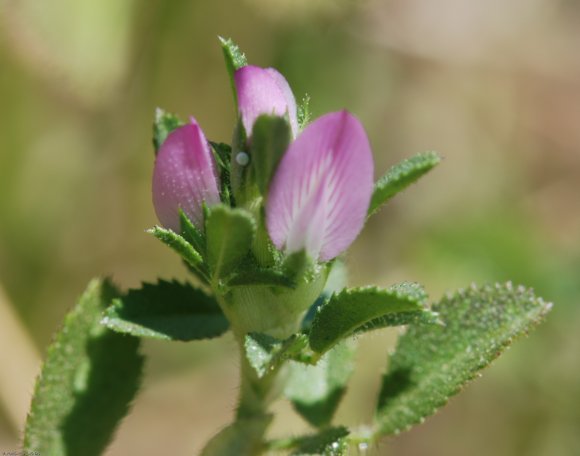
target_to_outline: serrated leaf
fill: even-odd
[[[294,362],[290,362],[290,374],[285,390],[286,397],[290,399],[296,411],[315,427],[323,427],[329,424],[346,390],[346,384],[350,377],[354,368],[355,341],[345,341],[337,345],[323,356],[316,365],[307,365]]]
[[[295,444],[294,451],[290,454],[293,456],[314,455],[335,456],[347,455],[348,445],[345,439],[348,436],[349,432],[344,426],[334,427],[323,430],[316,434],[310,436],[306,436],[295,439]]]
[[[260,379],[268,373],[273,371],[285,361],[291,359],[298,355],[300,351],[308,346],[308,337],[304,334],[295,334],[285,340],[280,340],[268,335],[259,333],[250,333],[245,336],[244,345],[245,353],[249,363],[256,372]]]
[[[223,53],[233,92],[236,105],[237,107],[237,97],[234,79],[234,75],[235,71],[242,67],[247,65],[247,60],[245,55],[235,43],[230,38],[226,39],[222,37],[218,37],[220,41]]]
[[[168,135],[177,128],[185,124],[178,116],[167,112],[160,108],[157,108],[155,112],[155,120],[153,126],[153,141],[155,154],[156,154]]]
[[[114,300],[112,305],[105,312],[102,320],[103,324],[114,331],[140,337],[145,337],[169,340],[190,341],[218,337],[228,329],[229,324],[215,300],[200,290],[195,288],[188,284],[183,284],[176,281],[169,282],[161,280],[156,284],[143,283],[142,288],[129,290],[127,294]]]
[[[256,223],[250,214],[242,209],[233,209],[223,205],[212,206],[206,221],[207,253],[209,265],[214,279],[224,277],[234,269],[248,252],[252,244],[256,230]]]
[[[398,193],[413,183],[432,169],[441,162],[441,157],[435,152],[425,152],[404,160],[388,170],[386,174],[375,183],[374,189],[368,212],[369,216],[373,214],[385,203]]]
[[[119,422],[127,413],[138,389],[142,373],[143,359],[138,352],[140,340],[113,333],[100,325],[101,313],[117,293],[108,281],[92,280],[76,306],[66,317],[63,328],[58,332],[48,351],[41,373],[37,379],[30,412],[26,424],[24,439],[24,449],[27,454],[38,454],[56,456],[74,455],[95,456],[103,453]]]
[[[315,352],[323,353],[338,342],[352,334],[360,328],[372,321],[390,314],[413,312],[424,310],[420,295],[395,289],[381,289],[374,287],[345,289],[338,293],[331,296],[319,309],[312,323],[310,334],[310,346]]]
[[[256,120],[253,126],[252,133],[251,153],[252,155],[251,161],[257,185],[262,195],[266,195],[270,181],[277,168],[277,167],[291,140],[291,132],[289,122],[283,117],[268,115],[261,115]]]
[[[515,338],[525,334],[540,322],[552,306],[536,296],[532,291],[522,287],[514,288],[509,283],[505,285],[473,287],[445,297],[432,308],[438,313],[445,326],[433,325],[422,325],[410,326],[408,330],[399,340],[396,350],[389,358],[389,368],[383,379],[377,410],[378,433],[385,435],[396,433],[409,428],[433,413],[442,406],[482,369],[491,363]]]
[[[157,226],[147,231],[181,256],[183,260],[187,262],[194,270],[198,272],[198,275],[203,281],[208,282],[207,272],[206,271],[202,256],[185,238],[171,230]]]
[[[310,97],[307,93],[303,98],[301,103],[297,106],[297,117],[299,128],[302,129],[308,124],[311,118],[310,105]]]

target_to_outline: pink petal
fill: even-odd
[[[368,139],[361,123],[347,111],[327,114],[313,121],[290,146],[282,159],[271,184],[266,208],[267,226],[270,237],[278,249],[291,253],[305,248],[312,257],[326,262],[346,250],[358,235],[364,224],[373,188],[373,159]]]
[[[248,65],[237,70],[234,76],[238,101],[238,107],[247,136],[251,135],[253,124],[260,115],[271,114],[282,116],[288,114],[293,136],[298,133],[297,109],[295,99],[287,81],[278,71],[272,68],[264,68]]]
[[[170,133],[160,149],[155,162],[152,184],[153,200],[156,213],[162,225],[176,232],[180,232],[179,207],[183,210],[198,228],[203,228],[203,215],[202,202],[205,201],[207,205],[212,205],[220,202],[215,163],[208,143],[201,129],[193,117],[191,123],[180,127]]]

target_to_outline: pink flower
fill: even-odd
[[[373,160],[368,138],[361,123],[347,111],[327,114],[313,121],[289,147],[282,159],[271,183],[266,209],[267,228],[272,241],[278,249],[291,253],[305,249],[312,258],[328,261],[346,250],[358,235],[364,225],[373,189]]]
[[[234,77],[238,102],[238,108],[247,137],[251,136],[254,122],[262,114],[283,116],[287,114],[294,138],[298,132],[297,109],[295,99],[287,81],[279,72],[272,68],[264,68],[248,65],[236,70]]]
[[[202,205],[204,201],[209,206],[220,202],[220,198],[216,173],[216,166],[208,143],[201,129],[195,119],[191,117],[191,123],[180,127],[171,132],[160,148],[156,158],[153,175],[152,189],[154,207],[159,220],[163,226],[176,232],[180,232],[179,208],[183,211],[198,228],[203,228],[203,212]]]

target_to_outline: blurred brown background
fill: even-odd
[[[92,276],[110,274],[125,288],[156,278],[187,277],[178,259],[143,231],[156,222],[149,193],[152,167],[151,124],[155,107],[197,117],[210,139],[229,141],[235,114],[217,35],[234,38],[255,65],[274,66],[286,75],[298,99],[309,92],[315,115],[346,107],[361,118],[373,144],[378,175],[400,159],[433,148],[446,158],[437,170],[395,200],[370,222],[350,252],[351,284],[388,284],[403,280],[422,281],[435,299],[447,290],[474,282],[513,280],[530,286],[557,305],[546,323],[528,339],[521,341],[441,413],[411,432],[382,443],[375,452],[387,455],[580,455],[580,3],[570,0],[461,1],[457,0],[246,0],[238,2],[175,0],[0,0],[0,445],[0,451],[16,449],[40,357],[65,314]],[[144,388],[110,450],[111,455],[195,454],[206,439],[230,419],[236,394],[237,362],[234,343],[229,338],[190,345],[147,342],[146,351],[150,356]],[[395,331],[361,337],[360,366],[344,406],[339,411],[339,421],[355,424],[367,421]],[[274,433],[304,430],[305,424],[283,403]]]

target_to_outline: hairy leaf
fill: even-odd
[[[423,297],[414,287],[382,289],[374,287],[366,287],[364,288],[345,289],[340,292],[331,296],[319,309],[312,323],[310,334],[310,346],[315,352],[323,353],[339,341],[347,337],[367,325],[370,330],[373,325],[368,326],[369,323],[387,315],[392,315],[409,312],[417,312],[426,311],[423,305]]]
[[[399,340],[396,350],[389,358],[389,368],[383,379],[376,415],[379,433],[386,435],[405,430],[418,423],[441,407],[481,370],[497,358],[514,339],[526,333],[540,322],[552,306],[536,296],[532,291],[521,287],[514,288],[509,283],[504,285],[473,287],[447,296],[434,306],[445,326],[435,325],[412,325]]]
[[[294,362],[290,363],[291,372],[285,390],[285,394],[291,401],[298,413],[314,426],[319,427],[327,426],[331,421],[346,390],[346,386],[354,367],[355,341],[346,341],[337,345],[320,359],[316,365],[307,365]]]
[[[112,305],[105,312],[102,323],[114,331],[140,337],[147,337],[168,340],[190,341],[218,337],[228,329],[229,324],[215,300],[200,290],[195,288],[188,284],[183,284],[176,281],[169,282],[161,280],[156,284],[144,283],[140,289],[132,289],[125,295],[114,300]]]
[[[219,171],[219,177],[221,200],[225,205],[232,205],[231,196],[231,162],[232,148],[230,145],[223,143],[218,143],[210,141]]]
[[[235,71],[242,67],[247,65],[247,60],[244,54],[236,44],[230,39],[219,37],[219,38],[224,56],[227,70],[230,77],[230,80],[235,100],[237,107],[237,98],[234,77]]]
[[[182,233],[182,237],[191,245],[201,258],[205,252],[206,246],[205,236],[191,221],[182,209],[180,207],[179,211],[180,223]]]
[[[223,205],[212,206],[206,220],[207,246],[208,262],[214,278],[224,277],[232,271],[249,251],[256,232],[256,223],[250,214],[242,209],[233,209]]]
[[[24,450],[29,454],[36,452],[43,455],[60,456],[71,455],[95,456],[103,453],[121,419],[126,415],[138,389],[142,373],[143,357],[138,353],[139,339],[113,333],[100,325],[101,313],[117,293],[108,281],[93,280],[75,307],[66,317],[63,328],[59,331],[49,349],[34,391],[31,408],[26,424],[24,439]]]
[[[177,253],[198,273],[199,278],[206,282],[208,281],[207,272],[201,255],[185,238],[171,230],[157,226],[147,231]],[[183,224],[183,218],[181,220]]]
[[[267,335],[259,333],[251,333],[246,335],[244,345],[246,356],[250,364],[255,370],[259,378],[261,378],[281,365],[284,361],[295,358],[308,344],[307,336],[303,334],[296,334],[283,341]]]
[[[388,170],[386,174],[375,183],[374,189],[369,208],[368,213],[370,215],[374,214],[380,207],[398,193],[413,183],[432,169],[442,160],[436,152],[426,152],[418,154],[399,163]]]
[[[411,282],[403,282],[395,285],[388,288],[388,291],[393,291],[402,296],[406,296],[422,304],[421,310],[408,312],[392,313],[373,319],[367,323],[356,329],[356,332],[364,332],[387,327],[424,323],[422,324],[441,324],[438,314],[430,310],[427,306],[427,301],[428,297],[424,289],[420,284]]]

